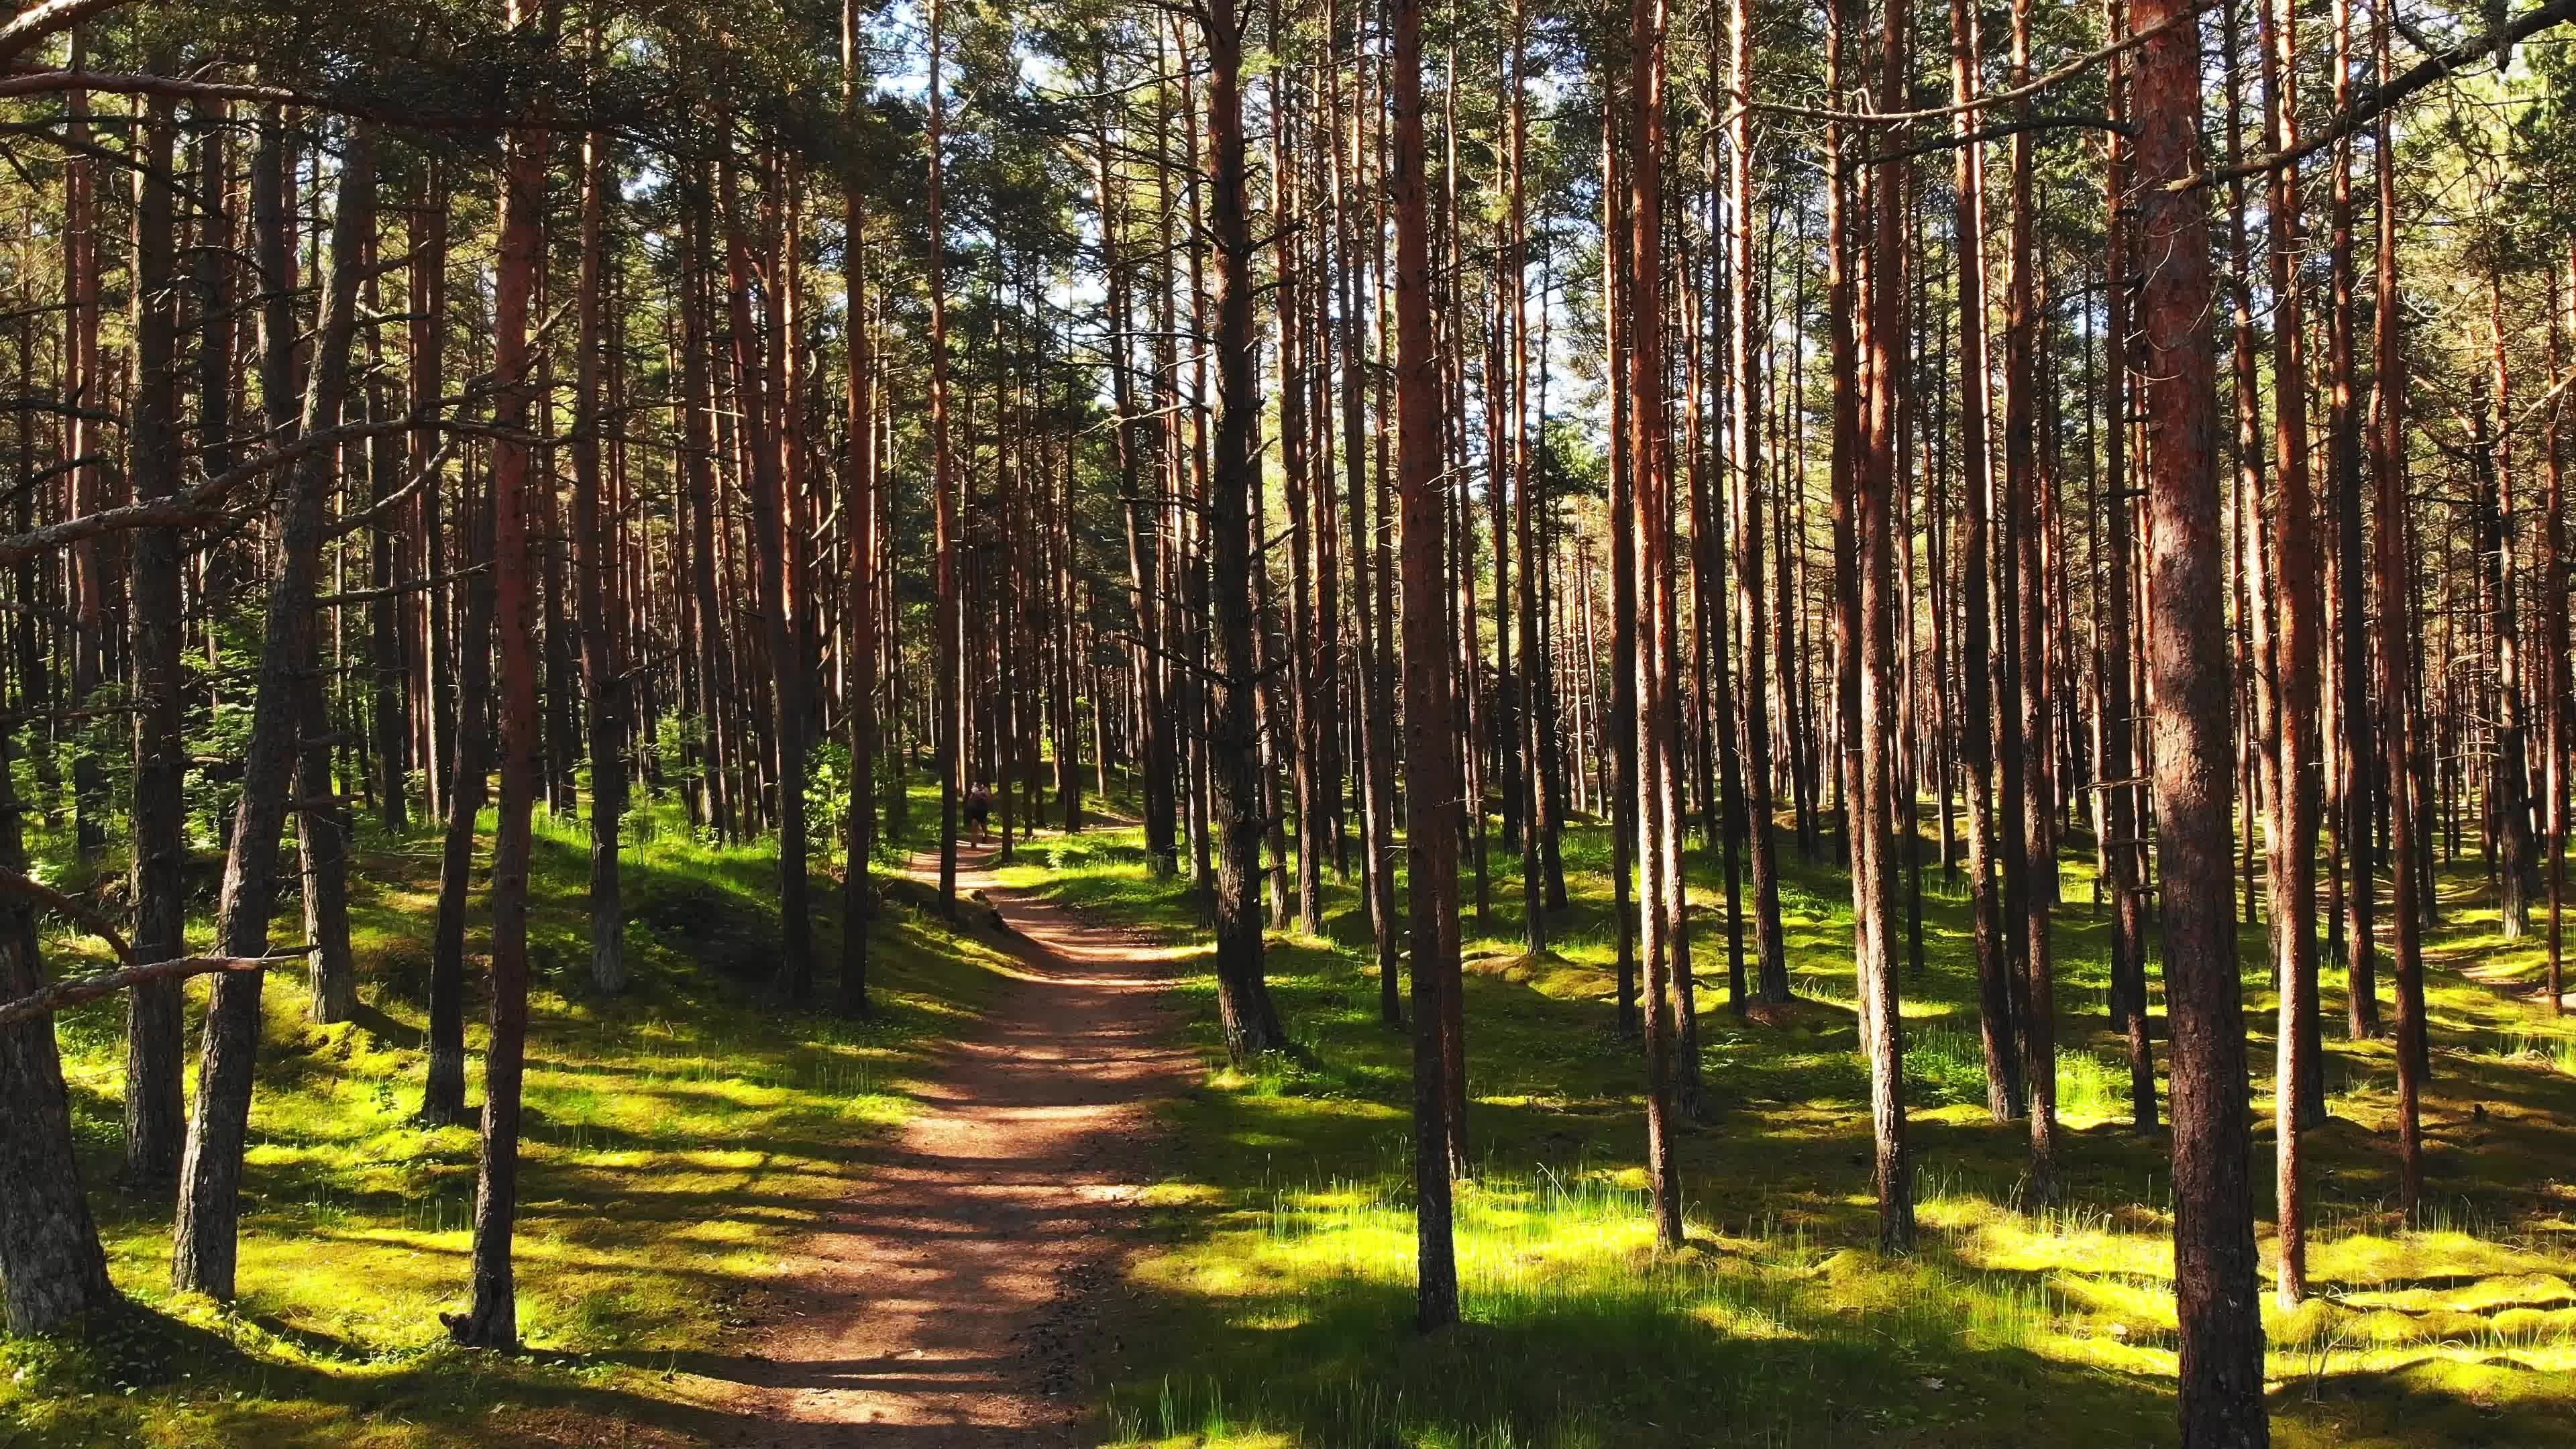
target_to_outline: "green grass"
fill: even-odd
[[[2084,864],[2069,860],[2057,933],[2063,1197],[2037,1211],[2024,1201],[2025,1128],[1987,1118],[1963,901],[1927,871],[1924,968],[1902,979],[1921,1247],[1903,1260],[1877,1254],[1843,876],[1784,847],[1783,899],[1796,1004],[1744,1023],[1727,1011],[1715,861],[1691,857],[1706,1115],[1680,1134],[1689,1246],[1658,1254],[1643,1201],[1640,1064],[1614,1028],[1606,834],[1585,824],[1568,837],[1572,907],[1552,921],[1553,954],[1522,955],[1515,858],[1491,856],[1490,911],[1466,924],[1473,1180],[1459,1187],[1465,1324],[1428,1341],[1412,1332],[1407,1038],[1385,1029],[1355,891],[1334,883],[1323,937],[1273,932],[1269,974],[1297,1046],[1239,1071],[1222,1065],[1204,959],[1175,981],[1210,1070],[1167,1110],[1148,1238],[1097,1337],[1100,1436],[1122,1444],[1516,1446],[2171,1443],[2175,1355],[2165,1141],[2127,1129],[2125,1055],[2103,1019],[2105,935]],[[471,1129],[417,1127],[420,1009],[436,865],[426,840],[370,841],[353,866],[367,1016],[329,1031],[302,1025],[300,981],[271,978],[239,1302],[229,1310],[162,1292],[169,1207],[114,1185],[121,1019],[111,1002],[63,1019],[77,1123],[119,1280],[149,1312],[86,1343],[0,1343],[0,1444],[430,1445],[738,1442],[724,1382],[746,1377],[740,1329],[774,1314],[778,1257],[861,1173],[854,1149],[904,1116],[923,1052],[980,1008],[997,984],[988,951],[896,906],[878,925],[879,1022],[858,1028],[770,1004],[772,856],[703,846],[659,813],[639,820],[627,859],[636,990],[611,1002],[586,989],[583,840],[569,821],[540,830],[520,1356],[446,1348],[435,1313],[462,1306],[475,1148]],[[2432,1198],[2411,1221],[2395,1214],[2390,1046],[2343,1040],[2339,966],[2326,972],[2331,1125],[2310,1136],[2313,1301],[2292,1316],[2267,1307],[2277,1439],[2294,1446],[2576,1443],[2575,1034],[2526,999],[2543,969],[2539,935],[2502,943],[2473,865],[2445,874],[2445,925],[2430,944],[2435,1073],[2427,1108]],[[1021,840],[1007,879],[1172,940],[1200,939],[1204,907],[1184,882],[1154,879],[1132,827]],[[2269,1076],[2271,999],[2259,930],[2240,942],[2257,1079]],[[2257,1204],[2268,1197],[2268,1091],[2257,1091]],[[914,834],[937,814],[916,792]]]
[[[1876,1253],[1864,1073],[1856,1054],[1847,885],[1784,843],[1784,920],[1799,1003],[1762,1025],[1725,1009],[1722,909],[1713,859],[1690,862],[1707,1112],[1679,1140],[1691,1239],[1681,1254],[1656,1255],[1643,1200],[1641,1066],[1615,1030],[1606,835],[1587,825],[1567,840],[1572,907],[1552,922],[1553,956],[1523,956],[1516,857],[1492,856],[1489,913],[1464,927],[1474,1181],[1461,1185],[1457,1223],[1466,1323],[1430,1341],[1410,1331],[1413,1236],[1408,1160],[1409,1041],[1377,1024],[1377,984],[1354,891],[1334,885],[1324,940],[1273,931],[1269,972],[1297,1048],[1242,1072],[1222,1067],[1209,1009],[1195,1013],[1208,1081],[1166,1113],[1173,1140],[1105,1411],[1116,1442],[1185,1445],[2063,1444],[2172,1442],[2175,1353],[2166,1143],[2128,1129],[2126,1050],[2104,1021],[2107,941],[2085,862],[2067,862],[2057,931],[2062,1198],[2035,1213],[2023,1202],[2026,1128],[1987,1117],[1963,899],[1926,870],[1924,969],[1904,974],[1908,1094],[1922,1245],[1903,1260]],[[2518,994],[2538,970],[2538,937],[2501,944],[2471,868],[2446,876],[2448,913],[2433,946],[2434,1087],[2426,1104],[2434,1200],[2411,1222],[2394,1213],[2393,1062],[2388,1043],[2343,1040],[2340,966],[2330,958],[2324,1006],[2332,1125],[2310,1135],[2313,1299],[2294,1316],[2267,1307],[2277,1438],[2286,1444],[2576,1443],[2576,1231],[2565,1173],[2576,1114],[2576,1036]],[[1134,831],[1041,842],[1019,882],[1180,939],[1198,934],[1199,907],[1185,883],[1153,879]],[[2259,929],[2240,942],[2257,1077],[2269,1078],[2272,998]],[[2255,1179],[2268,1218],[2269,1123],[2258,1121]],[[1203,963],[1175,989],[1213,1001]]]
[[[707,1405],[715,1377],[740,1377],[728,1335],[766,1316],[780,1255],[853,1187],[864,1142],[904,1119],[923,1053],[988,1002],[999,981],[990,950],[896,904],[875,925],[875,1020],[862,1024],[778,1008],[767,994],[776,955],[774,851],[709,848],[663,809],[632,820],[625,869],[633,990],[612,1000],[590,991],[587,976],[586,837],[577,823],[540,818],[532,893],[532,1017],[517,1259],[525,1355],[505,1357],[449,1349],[436,1314],[465,1305],[477,1142],[472,1126],[426,1129],[417,1122],[429,928],[436,892],[435,838],[363,842],[351,868],[364,1012],[356,1023],[306,1026],[299,977],[271,975],[253,1119],[237,1303],[227,1307],[166,1293],[170,1202],[118,1187],[122,1010],[111,1001],[66,1014],[60,1025],[79,1138],[117,1283],[150,1312],[100,1344],[0,1343],[0,1444],[454,1445],[523,1442],[658,1442],[665,1431],[716,1434],[730,1419]],[[826,983],[837,955],[838,920],[823,920],[817,951]],[[468,1045],[478,1065],[482,1036],[479,962]]]

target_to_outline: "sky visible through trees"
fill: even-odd
[[[708,969],[794,1050],[935,1036],[922,961],[960,962],[1004,883],[1211,946],[1177,991],[1218,1092],[1333,1079],[1405,1124],[1401,1164],[1310,1155],[1403,1215],[1407,1337],[1496,1332],[1490,1204],[1532,1173],[1567,1173],[1633,1209],[1632,1277],[1664,1283],[1777,1213],[1892,1272],[1980,1273],[1943,1174],[1993,1169],[2003,1218],[2120,1221],[2154,1252],[2125,1280],[2162,1439],[2264,1445],[2304,1352],[2360,1399],[2421,1393],[2371,1295],[2511,1279],[2532,1322],[2426,1338],[2508,1400],[2570,1361],[2564,921],[2575,718],[2565,486],[2576,422],[2576,0],[2452,7],[2381,0],[1627,0],[1158,0],[1154,2],[405,0],[363,7],[47,0],[0,22],[0,887],[0,1270],[11,1342],[99,1343],[134,1305],[257,1305],[298,1036],[396,1052],[374,1090],[462,1194],[440,1332],[459,1349],[522,1351],[558,1208],[564,1023],[640,1032]],[[1526,1075],[1564,1050],[1622,1125],[1599,1142],[1516,1115],[1585,1094]],[[670,892],[677,849],[733,870],[744,921]],[[1765,1164],[1787,1111],[1837,1144],[1825,1168]],[[1810,1093],[1765,1075],[1812,1048],[1840,1075]],[[2386,1241],[2414,1266],[2355,1279],[2356,1245]]]

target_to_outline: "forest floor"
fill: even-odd
[[[1637,1048],[1614,1025],[1607,831],[1579,820],[1566,835],[1570,899],[1541,958],[1522,953],[1516,857],[1494,849],[1481,910],[1469,854],[1466,948],[1473,1176],[1457,1194],[1465,1324],[1430,1341],[1412,1333],[1407,1034],[1386,1029],[1355,890],[1330,879],[1325,936],[1273,931],[1267,969],[1295,1046],[1244,1072],[1223,1067],[1201,901],[1186,881],[1154,878],[1132,826],[1026,838],[967,878],[1016,930],[979,909],[946,923],[891,858],[865,1024],[778,1003],[773,849],[709,847],[662,805],[633,819],[626,859],[633,988],[605,999],[586,983],[585,836],[577,820],[539,817],[518,1356],[455,1350],[436,1321],[464,1295],[476,1135],[415,1121],[435,837],[364,838],[351,865],[365,1013],[331,1029],[305,1025],[300,980],[272,973],[248,1175],[240,1302],[226,1307],[165,1292],[169,1198],[117,1181],[121,1011],[109,1001],[59,1023],[89,1184],[134,1321],[83,1345],[0,1339],[0,1449],[127,1444],[389,1449],[1066,1441],[1235,1448],[2171,1444],[2175,1355],[2165,1137],[2126,1126],[2125,1065],[2103,1018],[2105,917],[2073,840],[2057,919],[2062,1197],[2024,1201],[2025,1127],[1986,1115],[1963,899],[1933,864],[1924,871],[1922,958],[1902,979],[1920,1243],[1906,1258],[1876,1252],[1844,874],[1781,838],[1793,1004],[1741,1020],[1727,1008],[1717,861],[1688,860],[1707,1108],[1679,1140],[1690,1243],[1658,1255],[1643,1202]],[[2442,925],[2427,944],[2435,1064],[2427,1107],[2431,1200],[2412,1220],[2395,1213],[2390,1044],[2345,1039],[2340,969],[2325,973],[2330,1125],[2310,1135],[2313,1299],[2292,1313],[2265,1302],[2277,1444],[2391,1446],[2576,1443],[2576,1031],[2539,996],[2540,933],[2505,942],[2475,858],[2445,865]],[[2272,1003],[2259,927],[2239,941],[2255,1075],[2269,1079]],[[2269,1274],[2269,1091],[2257,1091],[2256,1181]],[[820,975],[838,959],[837,891],[817,890]],[[46,880],[81,887],[53,837],[39,836]],[[51,937],[54,971],[91,948]]]
[[[1269,977],[1296,1048],[1245,1072],[1221,1069],[1164,1110],[1169,1163],[1117,1328],[1140,1371],[1110,1383],[1104,1406],[1113,1443],[1234,1449],[1387,1444],[1487,1449],[1643,1445],[2161,1445],[2176,1441],[2168,1140],[2128,1126],[2125,1058],[2104,1017],[2107,912],[2094,905],[2082,837],[2069,841],[2057,926],[2061,1197],[2025,1202],[2026,1126],[1986,1114],[1965,901],[1935,862],[1924,868],[1922,963],[1905,969],[1906,1077],[1920,1235],[1914,1254],[1888,1259],[1875,1249],[1866,1076],[1856,1053],[1848,881],[1781,837],[1783,914],[1796,1001],[1740,1020],[1727,1007],[1719,862],[1695,849],[1688,863],[1707,1108],[1678,1141],[1690,1242],[1680,1254],[1656,1254],[1644,1200],[1638,1048],[1615,1029],[1607,831],[1584,821],[1567,832],[1569,909],[1551,915],[1551,953],[1533,961],[1521,946],[1518,856],[1491,851],[1488,909],[1477,909],[1471,851],[1464,913],[1472,1178],[1459,1184],[1457,1225],[1465,1323],[1429,1341],[1413,1333],[1408,1033],[1386,1029],[1356,892],[1328,876],[1326,936],[1272,932]],[[2345,1037],[2341,960],[2329,952],[2323,1008],[2331,1123],[2308,1134],[2311,1299],[2293,1313],[2272,1303],[2270,1076],[2274,1002],[2260,927],[2239,934],[2256,1084],[2256,1181],[2276,1444],[2354,1446],[2576,1444],[2576,1029],[2546,1009],[2539,929],[2505,942],[2475,856],[2444,866],[2442,924],[2427,943],[2434,1065],[2426,1106],[2429,1200],[2412,1220],[2396,1213],[2391,1045]],[[1219,1062],[1201,904],[1185,880],[1156,880],[1134,830],[1034,841],[1003,880],[1198,947],[1179,982],[1198,1047]]]
[[[1152,1104],[1196,1083],[1199,1057],[1178,1045],[1166,984],[1176,948],[1151,946],[1126,932],[996,885],[989,850],[960,859],[961,907],[997,911],[1012,936],[1009,982],[916,1093],[922,1108],[870,1158],[864,1182],[788,1260],[771,1327],[741,1359],[742,1406],[762,1420],[741,1442],[784,1446],[846,1444],[851,1426],[864,1426],[868,1444],[951,1448],[1083,1443],[1101,1368],[1112,1356],[1101,1309],[1117,1290],[1151,1160]],[[912,879],[936,886],[937,857],[914,857]]]
[[[0,1339],[0,1449],[245,1445],[266,1449],[461,1449],[465,1446],[662,1446],[772,1442],[770,1412],[743,1387],[777,1321],[788,1267],[876,1171],[877,1153],[922,1114],[959,1041],[1019,990],[1029,972],[1017,941],[979,921],[944,922],[897,881],[872,928],[872,1019],[857,1023],[779,1003],[775,842],[734,849],[696,839],[667,801],[629,817],[624,862],[631,989],[606,998],[588,984],[586,827],[539,812],[531,894],[532,1012],[517,1257],[523,1354],[499,1355],[451,1347],[436,1315],[464,1306],[477,1153],[476,1128],[420,1123],[424,994],[438,871],[436,834],[363,832],[351,859],[353,925],[364,1006],[355,1022],[311,1027],[298,975],[270,973],[246,1175],[239,1300],[229,1306],[166,1291],[171,1195],[121,1180],[122,1009],[113,999],[64,1013],[58,1024],[85,1174],[116,1279],[139,1311],[81,1343]],[[485,917],[474,914],[468,944],[470,1083],[479,1102]],[[839,950],[838,890],[816,880],[818,996],[829,1002]],[[38,873],[77,890],[86,879],[55,832],[37,835]],[[50,971],[88,970],[91,946],[66,933],[47,938]],[[190,990],[192,1053],[204,986]]]

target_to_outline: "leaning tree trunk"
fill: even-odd
[[[304,719],[305,663],[311,656],[312,615],[325,509],[334,481],[335,450],[320,447],[296,460],[281,504],[278,545],[251,721],[216,927],[217,952],[239,958],[265,955],[279,882],[275,858],[290,800]],[[220,974],[207,1009],[196,1097],[182,1170],[172,1267],[173,1287],[228,1301],[234,1294],[241,1181],[260,1021],[261,971]],[[300,426],[308,434],[330,425],[348,394],[361,261],[374,221],[372,135],[363,125],[352,130],[344,149],[332,232],[330,273],[321,309]]]
[[[81,1181],[52,1017],[48,1015],[0,1026],[0,1176],[9,1186],[0,1196],[0,1298],[11,1334],[36,1334],[57,1331],[118,1300]],[[43,986],[36,923],[24,896],[0,894],[0,999],[24,998]],[[12,776],[13,728],[0,725],[0,867],[23,874],[27,867]]]

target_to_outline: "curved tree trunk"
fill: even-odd
[[[265,955],[278,888],[276,853],[290,801],[305,715],[304,665],[311,656],[312,613],[325,508],[334,480],[335,450],[321,447],[295,463],[280,506],[279,547],[268,601],[263,650],[215,933],[218,953],[243,957]],[[228,1301],[234,1293],[241,1178],[260,1022],[261,972],[227,972],[214,983],[203,1034],[198,1086],[182,1168],[172,1268],[173,1287]],[[361,258],[374,221],[372,139],[363,125],[352,131],[344,148],[332,231],[331,260],[299,427],[307,434],[332,424],[348,394]],[[283,225],[273,214],[262,225]]]

